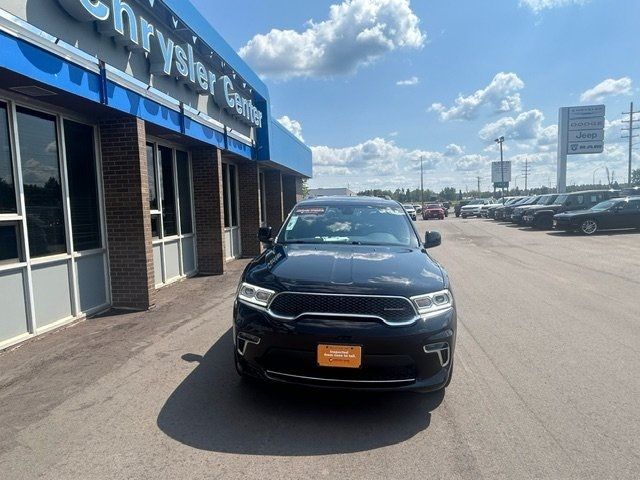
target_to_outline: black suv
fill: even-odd
[[[276,382],[302,384],[310,386],[373,390],[407,390],[430,391],[445,388],[451,380],[457,323],[456,309],[447,273],[429,254],[427,249],[441,244],[440,234],[428,231],[423,242],[402,206],[394,201],[363,197],[326,197],[301,202],[296,206],[274,239],[270,227],[260,228],[259,238],[268,248],[248,265],[241,278],[234,308],[235,365],[239,374]]]
[[[559,194],[555,200],[553,205],[539,205],[530,207],[527,211],[523,218],[525,224],[540,229],[551,229],[553,226],[553,219],[554,215],[568,211],[581,210],[588,209],[601,202],[619,196],[620,192],[615,190],[595,190],[591,191],[587,191]]]

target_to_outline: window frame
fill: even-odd
[[[241,227],[241,223],[239,189],[239,183],[238,166],[235,162],[223,161],[223,183],[224,181],[223,195],[225,195],[227,202],[227,208],[224,209],[225,221],[225,230],[229,231],[233,229],[237,229]],[[233,190],[231,187],[231,167],[234,167],[234,181],[235,185]],[[234,204],[236,213],[235,218],[235,225],[233,212]],[[226,226],[227,220],[229,220],[229,226]],[[224,167],[226,164],[226,170]]]
[[[155,285],[156,288],[161,288],[178,280],[195,274],[197,270],[197,243],[194,239],[194,249],[195,267],[194,271],[186,272],[183,261],[183,240],[189,238],[195,238],[197,234],[195,216],[195,210],[192,155],[189,149],[181,145],[148,135],[146,145],[153,145],[154,155],[154,166],[156,170],[156,186],[158,190],[158,210],[148,210],[150,217],[157,217],[160,237],[152,237],[152,248],[159,247],[161,257],[160,261],[162,270],[161,272],[162,282]],[[174,202],[175,200],[176,235],[164,236],[164,213],[163,196],[160,190],[163,182],[159,151],[160,146],[171,150]],[[187,154],[189,181],[189,198],[191,202],[191,213],[192,233],[182,233],[180,204],[177,165],[177,154],[178,150]],[[174,278],[168,278],[166,272],[166,243],[178,243],[180,276]]]
[[[7,104],[9,120],[9,136],[17,204],[17,214],[0,214],[1,224],[13,223],[18,225],[20,262],[0,265],[0,272],[11,271],[23,271],[27,324],[27,332],[25,338],[40,334],[74,320],[83,315],[88,315],[107,308],[112,303],[105,213],[103,171],[99,125],[95,120],[61,107],[55,108],[37,99],[29,98],[0,89],[0,102]],[[66,253],[35,258],[30,256],[22,171],[22,158],[19,150],[20,140],[17,119],[17,108],[23,108],[39,113],[49,115],[55,118],[56,138],[58,145],[58,164],[60,170],[66,246]],[[73,246],[73,233],[71,218],[64,123],[65,119],[92,127],[94,156],[98,201],[101,248],[97,249],[75,252]],[[68,278],[72,316],[40,327],[35,314],[35,305],[32,269],[38,267],[57,264],[67,262],[69,274]],[[79,258],[102,254],[104,269],[105,303],[85,311],[81,310],[79,293],[77,262]]]
[[[20,208],[21,206],[21,202],[20,195],[21,189],[18,188],[17,181],[17,162],[15,148],[15,143],[12,131],[12,108],[10,102],[0,97],[0,104],[2,104],[6,110],[7,119],[8,141],[9,145],[10,165],[12,177],[14,200],[16,208],[14,212],[4,213],[0,212],[0,221],[7,219],[8,220],[15,220],[22,215]]]

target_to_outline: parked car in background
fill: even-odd
[[[424,208],[422,213],[422,217],[424,220],[433,219],[437,219],[444,220],[446,215],[444,210],[439,203],[431,203],[430,204],[426,204]]]
[[[635,197],[619,198],[604,201],[594,206],[587,210],[581,210],[561,213],[554,215],[554,227],[560,230],[571,231],[578,231],[586,235],[591,235],[600,230],[614,229],[635,228],[640,229],[640,196]]]
[[[506,205],[509,205],[517,201],[523,197],[503,197],[497,201],[497,203],[488,206],[486,210],[486,214],[487,218],[495,218],[495,213],[497,209]]]
[[[461,208],[460,215],[462,218],[475,217],[479,217],[481,206],[493,203],[493,199],[474,199],[465,206]]]
[[[498,206],[503,205],[506,200],[507,199],[511,197],[504,197],[497,200],[494,199],[493,203],[486,204],[480,207],[480,215],[478,215],[482,218],[488,218],[488,213],[489,209],[495,206]]]
[[[454,213],[456,217],[460,217],[461,213],[461,208],[465,206],[471,202],[473,200],[460,200],[454,207]]]
[[[494,219],[500,221],[507,220],[506,213],[506,209],[518,206],[523,204],[532,197],[521,197],[511,202],[505,202],[505,204],[497,208],[494,213]]]
[[[446,202],[439,203],[445,214],[445,217],[448,217],[449,213],[450,203]]]
[[[554,215],[568,211],[585,210],[590,208],[603,201],[620,196],[620,192],[616,190],[594,190],[561,194],[560,193],[552,205],[544,205],[532,206],[523,217],[525,224],[540,229],[551,229],[553,226]]]
[[[510,222],[516,222],[512,217],[515,208],[526,206],[535,205],[541,199],[541,195],[533,195],[528,197],[522,202],[517,205],[510,205],[505,207],[504,214],[504,220]]]
[[[556,199],[558,195],[556,194],[546,194],[538,197],[535,203],[529,204],[523,204],[514,208],[511,216],[511,220],[515,223],[524,224],[524,214],[528,211],[530,207],[538,205],[551,205]]]
[[[417,215],[416,210],[413,205],[409,204],[404,204],[402,205],[404,209],[413,221],[417,221]]]
[[[423,207],[419,204],[413,204],[414,208],[416,211],[416,213],[418,216],[421,215]]]

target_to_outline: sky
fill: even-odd
[[[356,191],[372,188],[419,188],[421,156],[425,170],[425,187],[438,191],[448,185],[463,190],[476,189],[479,175],[482,190],[490,189],[490,163],[500,159],[495,137],[505,136],[505,160],[513,161],[513,185],[524,186],[523,168],[526,159],[531,166],[530,186],[555,185],[558,107],[605,103],[607,111],[604,154],[569,156],[567,184],[607,182],[606,166],[618,182],[627,181],[627,140],[621,139],[624,115],[634,98],[640,111],[640,43],[637,39],[640,0],[332,0],[192,0],[202,13],[269,86],[274,116],[313,149],[314,169],[310,187],[348,187]],[[634,155],[634,168],[640,168],[640,145]]]

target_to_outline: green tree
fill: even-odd
[[[640,168],[633,170],[632,173],[631,181],[632,185],[636,186],[640,186]]]

